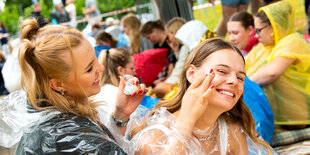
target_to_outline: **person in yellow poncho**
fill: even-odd
[[[301,19],[300,9],[302,9],[303,0],[292,1],[290,0],[285,0],[260,8],[254,20],[257,36],[258,35],[260,43],[250,51],[246,58],[246,71],[250,79],[262,86],[271,105],[275,119],[275,124],[280,125],[289,125],[294,129],[305,127],[305,126],[310,124],[310,46],[304,39],[301,34],[297,33],[296,30],[301,28],[300,25],[294,25],[297,18]]]

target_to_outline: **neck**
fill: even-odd
[[[210,108],[212,107],[207,107],[206,111],[203,114],[196,122],[194,126],[196,128],[200,130],[198,131],[204,132],[201,134],[208,134],[213,131],[212,130],[216,124],[216,122],[218,118],[221,114],[222,113],[217,112],[217,110]]]
[[[167,36],[166,32],[162,32],[160,36],[160,40],[161,40],[159,44],[161,47],[163,45],[166,40]]]

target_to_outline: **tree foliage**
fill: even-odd
[[[34,7],[32,4],[32,0],[6,0],[5,2],[5,6],[4,10],[0,11],[0,21],[4,23],[10,33],[14,33],[13,34],[17,32],[19,28],[19,20],[21,15],[23,20],[24,19],[30,17],[32,11]],[[131,7],[136,3],[136,0],[97,0],[97,5],[101,13],[112,12],[110,11],[118,10]],[[54,6],[53,5],[53,1],[51,0],[38,0],[42,7],[42,9],[41,13],[44,17],[45,18],[49,18],[52,10]],[[75,3],[78,18],[76,19],[83,18],[84,16],[82,12],[82,11],[85,6],[85,0],[74,0],[74,5]],[[65,0],[62,1],[65,2]]]

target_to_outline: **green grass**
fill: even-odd
[[[202,21],[208,28],[214,30],[222,15],[221,5],[216,5],[215,8],[215,12],[212,7],[203,8],[203,9],[198,10],[198,9],[193,11],[194,15],[194,19]],[[204,11],[206,8],[207,12],[207,16],[205,16]]]

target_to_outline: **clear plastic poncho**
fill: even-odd
[[[143,154],[156,155],[164,152],[170,154],[177,154],[175,155],[184,154],[188,155],[207,154],[218,154],[223,155],[230,154],[237,154],[239,155],[246,154],[258,155],[263,154],[268,154],[266,148],[261,145],[254,143],[246,134],[240,127],[227,122],[221,118],[218,119],[216,124],[213,128],[211,132],[207,137],[203,138],[199,138],[195,135],[202,131],[194,128],[192,136],[188,138],[184,138],[174,127],[174,125],[176,118],[164,108],[162,107],[155,112],[153,116],[149,117],[146,121],[147,122],[145,128],[143,129],[134,136],[130,142],[136,154]],[[277,153],[273,151],[273,155]]]
[[[273,111],[275,119],[275,124],[283,125],[298,124],[310,124],[310,50],[310,46],[299,33],[296,32],[293,25],[297,12],[301,13],[301,11],[296,11],[296,9],[303,9],[300,1],[284,0],[261,8],[259,9],[265,12],[271,22],[274,33],[275,41],[275,45],[266,47],[259,43],[246,57],[246,71],[248,76],[250,77],[258,70],[265,65],[270,64],[276,57],[292,58],[297,60],[296,63],[289,65],[285,72],[276,80],[272,83],[263,87],[264,90]]]
[[[12,147],[21,140],[31,146],[39,148],[38,150],[33,150],[22,145],[18,146],[17,151],[17,155],[25,150],[34,154],[40,154],[40,150],[46,151],[45,153],[50,151],[55,153],[56,146],[47,144],[64,144],[66,145],[57,146],[57,153],[63,152],[86,153],[96,152],[100,154],[100,153],[115,149],[114,151],[118,153],[120,147],[124,151],[129,154],[132,149],[128,144],[125,139],[120,133],[117,127],[111,119],[110,111],[106,107],[102,106],[97,107],[100,122],[108,129],[108,133],[112,134],[113,139],[109,138],[102,128],[98,128],[93,122],[86,117],[85,118],[74,116],[65,116],[59,111],[54,109],[50,109],[38,111],[29,104],[27,102],[26,91],[21,90],[10,93],[7,97],[0,100],[0,146],[8,148]],[[43,126],[47,129],[57,128],[58,129],[48,133],[44,132],[37,132],[37,129]],[[33,141],[38,137],[32,137],[33,133],[38,133],[34,136],[40,136],[43,138],[42,143],[39,141]],[[54,126],[47,127],[41,124],[54,124]],[[61,135],[56,139],[50,138],[58,134]],[[60,120],[65,120],[60,122],[55,122],[55,120]],[[61,126],[61,128],[55,127],[56,125]],[[73,130],[72,134],[67,132]],[[78,122],[74,121],[78,119],[80,120]],[[83,127],[86,123],[90,124],[85,126]]]

